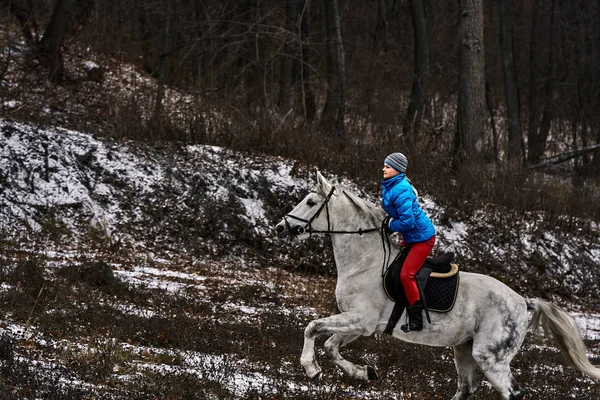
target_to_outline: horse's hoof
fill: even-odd
[[[367,367],[368,380],[378,380],[378,375],[374,367],[370,366],[367,366]]]
[[[309,378],[313,381],[320,381],[322,376],[322,371],[319,371],[314,375]]]

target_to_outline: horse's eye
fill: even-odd
[[[307,200],[307,203],[306,204],[311,207],[315,206],[317,204],[312,200]]]

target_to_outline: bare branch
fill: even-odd
[[[546,158],[545,160],[537,164],[528,167],[528,169],[535,169],[545,167],[562,163],[568,161],[572,159],[586,154],[600,148],[600,144],[598,144],[593,146],[582,149],[579,149],[563,153]]]

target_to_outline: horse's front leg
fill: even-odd
[[[350,336],[338,334],[335,334],[325,342],[324,346],[326,353],[334,362],[340,368],[349,376],[355,378],[367,380],[375,380],[379,378],[374,367],[367,365],[363,366],[359,366],[345,359],[340,355],[339,348],[344,346],[358,338],[360,335],[354,335]]]
[[[359,318],[348,313],[342,313],[336,315],[311,321],[305,329],[303,350],[300,360],[301,364],[305,369],[310,378],[315,378],[321,373],[321,369],[315,358],[315,353],[314,344],[317,337],[325,334],[332,335],[336,334],[349,337],[354,336],[358,337],[366,333],[371,333],[375,326],[369,327],[367,323]]]

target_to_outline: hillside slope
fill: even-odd
[[[278,242],[271,231],[288,209],[313,188],[314,170],[284,159],[248,155],[210,146],[143,145],[97,139],[85,133],[0,119],[0,339],[1,398],[253,398],[268,396],[286,398],[400,398],[431,399],[432,393],[449,398],[455,387],[452,354],[447,350],[405,346],[381,336],[357,341],[346,350],[348,357],[377,365],[382,379],[379,384],[362,384],[339,376],[330,364],[323,383],[307,382],[298,362],[304,326],[312,319],[335,313],[335,274],[328,237],[318,237],[303,243]],[[560,303],[575,315],[589,344],[592,361],[598,364],[600,333],[598,292],[600,252],[597,224],[581,220],[581,236],[537,230],[536,223],[543,215],[518,216],[492,207],[463,216],[425,196],[421,201],[440,231],[436,252],[451,250],[464,270],[488,273],[505,281],[525,296],[538,296]],[[515,362],[517,379],[529,387],[529,399],[600,396],[598,385],[563,366],[555,349],[532,336]],[[362,196],[377,202],[377,193],[366,193],[357,183],[344,181]],[[483,380],[483,393],[491,394],[489,385]]]
[[[62,242],[80,242],[92,233],[115,245],[142,246],[188,252],[230,253],[254,251],[256,257],[266,248],[276,253],[283,244],[273,241],[272,228],[285,213],[286,207],[296,202],[312,188],[316,168],[296,167],[293,161],[248,155],[210,146],[179,146],[167,144],[152,147],[137,145],[133,142],[114,142],[98,140],[87,134],[56,128],[47,129],[0,119],[0,224],[3,234],[40,233]],[[574,304],[600,312],[596,286],[600,279],[600,233],[597,222],[579,220],[580,236],[562,232],[559,226],[551,231],[539,229],[543,214],[520,215],[491,206],[466,216],[442,205],[426,195],[422,198],[423,206],[436,224],[439,239],[435,252],[454,251],[465,269],[486,273],[511,281],[517,288],[536,295],[565,297]],[[367,193],[354,183],[347,182],[372,201],[377,202],[378,193]]]

